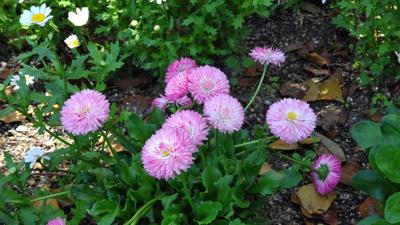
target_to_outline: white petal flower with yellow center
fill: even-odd
[[[13,91],[14,89],[15,91],[20,89],[20,87],[18,83],[19,79],[20,81],[21,74],[19,75],[13,75],[10,80],[10,85],[14,86],[13,87]],[[29,75],[24,75],[25,79],[25,82],[27,86],[29,86],[33,84],[34,82],[34,77]]]
[[[80,8],[82,9],[77,8],[75,12],[69,12],[68,15],[68,20],[76,26],[82,26],[86,24],[89,18],[89,11],[87,7]]]
[[[26,163],[30,163],[30,168],[33,168],[34,164],[38,161],[36,160],[43,159],[50,160],[50,158],[49,156],[45,156],[46,152],[40,147],[33,147],[29,149],[26,154],[24,160]]]
[[[78,37],[74,34],[71,35],[64,40],[64,41],[69,48],[72,49],[78,47],[80,44]]]
[[[44,4],[43,3],[40,7],[38,6],[33,6],[28,10],[24,10],[20,18],[20,23],[23,25],[29,26],[33,24],[36,24],[40,26],[44,26],[48,20],[49,20],[53,17],[50,14],[52,10]]]

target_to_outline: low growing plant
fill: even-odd
[[[370,169],[360,170],[352,180],[352,186],[367,193],[373,198],[379,200],[382,204],[383,215],[377,214],[373,215],[364,219],[360,224],[365,225],[400,224],[400,134],[400,115],[396,109],[392,113],[383,117],[380,123],[365,120],[354,125],[351,131],[354,139],[360,146],[368,151],[368,156]]]

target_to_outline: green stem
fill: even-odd
[[[144,214],[163,196],[159,196],[149,201],[145,204],[139,209],[137,211],[131,218],[130,220],[123,224],[126,225],[136,225]]]
[[[101,133],[106,143],[110,149],[113,155],[113,159],[114,158],[116,163],[117,163],[121,160],[117,157],[117,153],[116,151],[113,147],[110,140],[109,139],[106,132],[104,131],[101,132]]]
[[[183,174],[179,177],[181,182],[183,185],[183,190],[185,197],[193,211],[195,210],[194,204],[192,199],[190,195],[190,191],[188,187],[188,178],[186,173],[184,174]]]
[[[282,158],[289,160],[293,162],[304,166],[308,168],[311,168],[311,165],[305,162],[297,160],[292,157],[288,156],[277,151],[271,151],[275,154]]]
[[[259,140],[255,140],[239,144],[235,145],[234,144],[234,148],[239,148],[244,146],[256,144],[260,142],[260,141],[264,139],[257,139]]]
[[[60,196],[68,195],[71,192],[67,191],[63,191],[65,192],[60,192],[53,194],[48,195],[39,197],[32,199],[31,198],[31,202],[34,202],[43,200],[51,198],[54,198]]]
[[[254,101],[259,92],[265,77],[266,72],[267,68],[267,64],[265,64],[264,67],[263,72],[258,85],[256,90],[249,102],[245,108],[244,111],[248,111],[247,110],[251,105]]]

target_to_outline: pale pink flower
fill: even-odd
[[[187,131],[188,132],[193,143],[197,145],[202,145],[202,142],[207,139],[209,129],[205,120],[202,115],[195,111],[189,110],[184,110],[176,113],[172,115],[166,121],[163,127],[179,128]]]
[[[280,66],[285,61],[285,57],[284,53],[280,50],[276,48],[258,47],[254,47],[256,48],[252,49],[249,55],[256,61],[264,65],[265,64],[272,64],[278,66]]]
[[[341,163],[339,159],[335,156],[331,154],[324,154],[320,156],[314,162],[312,166],[312,170],[311,175],[314,185],[318,193],[324,195],[332,191],[336,187],[339,182],[341,178]]]
[[[196,145],[192,142],[188,132],[182,129],[165,127],[159,130],[149,139],[146,142],[143,148],[141,157],[144,168],[147,173],[155,178],[168,180],[169,179],[174,178],[182,172],[186,171],[192,164],[194,159],[192,154],[197,151]]]
[[[160,97],[153,99],[152,104],[153,107],[156,107],[160,109],[164,110],[166,106],[169,102],[169,101],[164,95],[160,95]]]
[[[193,103],[191,98],[190,98],[186,95],[176,101],[176,103],[182,106],[189,106]]]
[[[177,60],[176,60],[168,66],[166,74],[166,81],[169,82],[172,78],[178,74],[188,70],[190,71],[192,69],[196,68],[197,66],[196,62],[193,59],[184,57]]]
[[[231,133],[238,130],[242,127],[244,120],[244,110],[242,106],[237,99],[233,98],[233,97],[226,94],[220,94],[208,100],[204,103],[204,113],[212,127],[217,129],[223,133]]]
[[[310,107],[308,103],[297,99],[285,98],[271,105],[268,110],[266,116],[266,120],[272,133],[278,137],[282,140],[288,143],[293,143],[309,137],[315,128],[316,126],[316,115]]]
[[[49,225],[65,225],[65,220],[62,218],[58,217],[56,218],[51,220],[46,224]]]
[[[185,71],[176,75],[172,78],[167,83],[165,90],[165,95],[168,100],[172,102],[176,102],[179,99],[185,96],[188,92],[188,82],[189,82],[187,78],[188,77],[188,73],[189,72]]]
[[[195,100],[200,103],[204,103],[208,99],[217,95],[222,94],[229,94],[229,82],[226,75],[222,71],[217,68],[209,66],[203,66],[192,70],[188,77],[189,83],[189,90]]]
[[[61,111],[61,122],[63,127],[69,132],[75,135],[84,135],[95,130],[99,129],[108,118],[109,114],[109,103],[104,95],[94,90],[83,90],[73,95],[65,102],[63,107]]]

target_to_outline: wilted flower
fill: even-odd
[[[74,34],[73,34],[69,36],[64,40],[64,41],[69,48],[72,49],[78,47],[80,44],[78,37]]]
[[[108,119],[109,113],[109,103],[106,99],[104,95],[94,90],[84,90],[74,94],[65,102],[63,107],[61,111],[61,122],[64,128],[68,131],[75,135],[84,135],[88,133],[96,130],[102,126],[104,122]]]
[[[33,168],[34,164],[38,161],[36,160],[43,159],[49,160],[51,159],[47,156],[45,156],[46,152],[40,147],[31,147],[26,153],[24,160],[26,163],[30,163],[30,168]]]
[[[173,62],[168,66],[166,74],[166,81],[168,82],[175,76],[180,73],[184,72],[188,70],[191,70],[197,67],[197,62],[190,58],[183,57]]]
[[[285,57],[284,53],[280,50],[275,48],[259,47],[254,47],[256,48],[252,49],[249,55],[256,61],[262,64],[272,64],[278,66],[279,66],[285,61]]]
[[[13,91],[14,89],[15,91],[20,89],[20,87],[18,83],[19,79],[20,81],[20,76],[23,76],[20,74],[18,75],[13,75],[10,80],[10,85],[14,86],[13,87]],[[29,86],[33,84],[34,82],[34,77],[29,75],[24,75],[25,79],[25,82],[27,86]]]
[[[242,106],[237,99],[229,95],[225,94],[220,94],[205,101],[204,106],[204,113],[212,127],[217,129],[223,133],[231,133],[238,130],[242,127],[244,120],[244,110]]]
[[[160,97],[156,98],[152,101],[152,106],[156,107],[163,110],[169,102],[169,101],[164,95],[160,95]]]
[[[146,142],[143,148],[141,157],[144,168],[148,174],[158,179],[164,179],[166,180],[174,178],[182,172],[186,171],[193,163],[193,158],[192,153],[197,150],[196,145],[192,142],[188,132],[184,130],[176,128],[170,128],[166,127],[159,130],[149,139]]]
[[[33,24],[36,24],[40,26],[44,26],[48,20],[49,20],[53,17],[50,14],[52,10],[48,7],[46,7],[46,4],[42,4],[39,8],[39,6],[33,6],[28,10],[24,10],[20,18],[20,24],[29,26]]]
[[[190,76],[188,76],[189,84],[189,90],[195,100],[200,103],[204,103],[208,99],[220,94],[229,94],[229,82],[226,75],[222,71],[217,68],[209,66],[202,66],[192,70],[191,69]]]
[[[75,12],[69,12],[68,15],[68,20],[76,26],[82,26],[86,24],[89,18],[89,12],[88,7],[84,7],[80,9],[78,8],[77,7]]]
[[[310,136],[316,126],[316,115],[307,103],[303,101],[289,98],[285,98],[271,105],[267,112],[266,117],[267,122],[272,133],[277,136],[282,140],[288,143],[293,143],[301,140]]]
[[[46,224],[49,225],[65,225],[65,220],[62,218],[58,217],[56,218],[51,220]]]
[[[312,166],[312,171],[311,176],[313,180],[314,185],[318,193],[324,195],[332,191],[336,187],[340,180],[341,176],[341,163],[339,159],[335,156],[331,154],[324,154],[320,156],[315,160]]]
[[[172,115],[166,121],[163,127],[179,128],[187,131],[188,132],[193,143],[197,145],[202,145],[202,142],[207,139],[209,129],[204,118],[198,112],[190,110],[184,110],[176,113]]]

